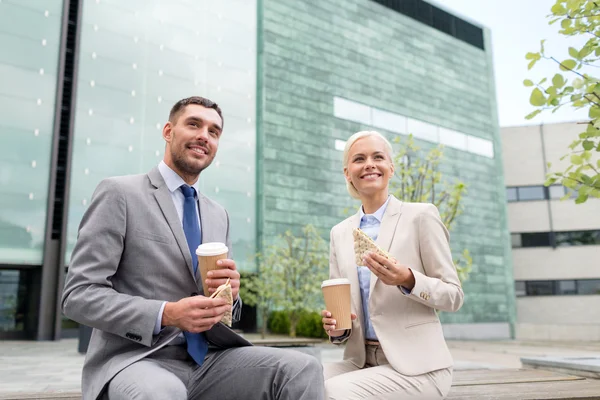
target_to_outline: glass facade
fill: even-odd
[[[62,0],[29,1],[13,0],[3,0],[0,4],[0,99],[0,146],[3,150],[0,154],[0,216],[0,264],[12,264],[41,265],[43,254],[50,168],[50,160],[54,117],[62,12]]]
[[[224,132],[213,165],[201,174],[201,192],[224,206],[229,211],[234,255],[240,269],[250,269],[247,259],[256,249],[255,193],[256,137],[255,117],[256,111],[256,1],[238,0],[219,2],[172,0],[84,0],[80,47],[68,221],[67,247],[65,257],[68,263],[77,235],[78,225],[97,184],[105,177],[148,172],[162,160],[165,146],[162,136],[162,129],[172,105],[181,98],[198,95],[211,99],[222,107],[224,118]]]

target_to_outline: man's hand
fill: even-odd
[[[225,312],[231,309],[231,307],[224,298],[213,299],[203,296],[195,296],[182,299],[176,302],[167,302],[164,308],[161,323],[162,326],[174,326],[184,331],[195,333],[201,332],[209,330],[222,319]]]
[[[337,323],[335,319],[331,318],[331,313],[324,309],[321,313],[322,318],[323,326],[327,334],[331,337],[338,337],[344,334],[345,330],[336,330],[336,323]],[[358,317],[353,313],[351,313],[351,320],[354,320]]]
[[[388,285],[401,286],[408,290],[412,290],[415,284],[415,279],[411,270],[407,266],[400,264],[396,259],[388,259],[370,251],[364,258],[365,264],[382,282]]]
[[[209,296],[216,291],[219,286],[226,283],[226,282],[229,277],[232,290],[233,300],[237,300],[240,284],[240,275],[236,267],[235,261],[230,259],[217,260],[217,266],[221,269],[210,271],[208,272],[206,281],[209,293],[205,295]]]

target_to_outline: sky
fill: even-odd
[[[547,110],[530,121],[523,117],[535,109],[529,103],[531,89],[523,85],[523,79],[531,79],[536,82],[546,76],[550,80],[559,69],[552,61],[542,60],[531,70],[527,70],[526,52],[539,52],[541,39],[546,39],[546,53],[554,56],[561,60],[568,57],[567,49],[574,44],[581,45],[586,42],[579,38],[565,38],[558,33],[559,24],[549,25],[547,16],[556,0],[428,0],[434,4],[458,16],[487,27],[491,29],[495,78],[498,108],[499,123],[501,127],[586,120],[587,113],[564,107],[554,114]]]

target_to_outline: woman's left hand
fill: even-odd
[[[388,285],[401,286],[411,291],[415,284],[415,279],[411,270],[406,266],[401,264],[395,259],[388,259],[370,251],[364,258],[365,264],[382,282]]]

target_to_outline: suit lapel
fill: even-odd
[[[191,256],[181,221],[179,221],[178,215],[172,200],[171,194],[161,175],[157,168],[153,168],[148,174],[149,177],[152,183],[156,188],[154,195],[161,210],[174,236],[190,273],[194,278],[193,267]]]
[[[206,197],[199,193],[199,209],[201,225],[201,243],[206,243],[216,241],[212,233],[214,232],[210,228],[215,226],[212,220],[214,213],[211,213],[209,209],[210,205]]]
[[[383,216],[376,243],[379,247],[387,252],[390,252],[391,243],[395,233],[401,213],[402,202],[397,199],[393,196],[391,196],[390,200]],[[370,286],[369,299],[373,292],[375,285],[379,279],[376,275],[372,274],[370,282]]]

